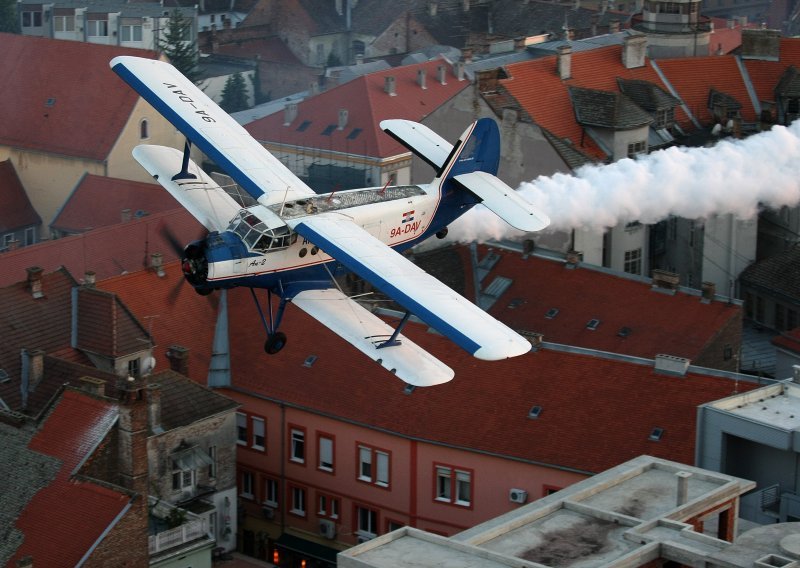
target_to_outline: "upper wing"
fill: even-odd
[[[301,291],[292,298],[292,302],[388,370],[394,373],[403,381],[416,386],[432,386],[446,382],[453,379],[454,373],[451,369],[413,342],[401,335],[399,344],[386,347],[378,347],[381,343],[390,337],[394,331],[388,324],[339,291],[334,289]]]
[[[310,217],[304,217],[289,223],[293,229],[360,276],[367,280],[441,333],[478,358],[488,360],[496,360],[516,356],[530,351],[531,345],[527,340],[461,296],[444,284],[409,261],[345,217],[334,213],[324,213]]]
[[[311,189],[262,146],[239,124],[170,64],[157,60],[127,56],[117,56],[111,62],[112,69],[193,143],[222,168],[255,199],[265,206],[314,194]]]
[[[183,157],[179,150],[167,147],[151,145],[140,145],[133,149],[133,157],[183,206],[202,224],[210,231],[223,231],[241,208],[239,204],[232,198],[198,166],[190,160],[188,171],[196,177],[175,180],[171,177],[181,169]]]
[[[408,120],[400,119],[382,120],[379,127],[437,170],[441,169],[453,149],[453,145],[425,125]]]

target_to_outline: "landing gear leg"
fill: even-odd
[[[251,288],[251,293],[267,335],[267,339],[264,345],[264,351],[268,354],[272,355],[277,353],[283,349],[287,342],[287,338],[284,333],[277,330],[282,318],[287,302],[284,298],[281,298],[276,316],[273,321],[272,292],[267,290],[268,299],[269,321],[267,321],[260,304],[255,294],[255,290]]]

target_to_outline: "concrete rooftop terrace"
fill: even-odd
[[[726,411],[737,416],[757,423],[768,424],[770,427],[790,431],[800,428],[800,385],[786,381],[781,383],[762,388],[743,394],[732,396],[710,404],[710,407]]]
[[[715,556],[715,565],[733,568],[755,565],[735,563],[742,555],[722,554],[732,543],[695,531],[698,520],[716,520],[716,514],[754,486],[753,482],[648,456],[641,456],[623,464],[449,538],[406,527],[367,542],[339,554],[338,563],[340,567],[412,568],[438,566],[457,566],[461,568],[506,566],[543,567],[593,567],[640,566],[659,558],[665,558],[689,565],[704,565],[705,559]],[[755,554],[760,558],[765,555],[760,551]]]

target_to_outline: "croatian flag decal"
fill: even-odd
[[[411,211],[403,213],[402,223],[406,223],[414,220],[414,210]]]

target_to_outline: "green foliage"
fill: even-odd
[[[188,78],[193,81],[197,78],[197,64],[199,56],[196,44],[196,39],[193,35],[191,22],[183,17],[178,9],[174,9],[170,14],[166,29],[162,37],[158,41],[159,48],[168,58],[171,63]]]
[[[253,88],[254,100],[254,104],[257,105],[268,102],[272,99],[271,98],[270,93],[264,94],[261,89],[260,70],[260,65],[256,65],[254,73],[251,77],[251,80]]]
[[[342,65],[341,60],[337,54],[331,51],[328,56],[326,64],[327,67],[337,67]]]
[[[16,0],[0,0],[0,32],[13,33],[20,33],[19,18],[17,10],[17,4]]]
[[[177,508],[172,508],[169,513],[165,521],[169,529],[176,528],[184,524],[187,518],[187,515],[185,510]]]
[[[237,73],[228,78],[222,92],[222,99],[220,103],[220,107],[227,112],[231,113],[247,109],[249,105],[246,85],[241,73]]]

